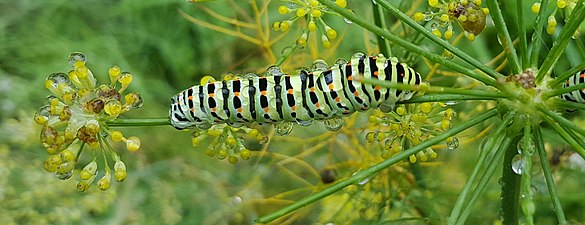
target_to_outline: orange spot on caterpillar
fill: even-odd
[[[296,111],[296,105],[293,105],[291,108],[292,111]]]
[[[375,86],[374,89],[376,90],[380,90],[382,88],[379,86]]]
[[[341,98],[340,97],[336,97],[335,101],[338,102],[342,101],[341,100]]]
[[[212,111],[216,112],[217,110],[217,108],[215,107],[211,109],[213,110]]]
[[[353,94],[357,97],[359,97],[359,92],[357,91],[356,90]]]
[[[214,97],[214,93],[210,93],[209,95],[208,93],[208,97],[214,98],[212,97]]]
[[[264,97],[267,93],[267,91],[261,91],[261,93]]]
[[[320,108],[320,104],[318,101],[316,104],[315,102],[315,107],[318,108]]]
[[[234,92],[234,96],[239,97],[240,93],[241,92]]]
[[[269,112],[269,108],[267,107],[265,107],[264,110],[264,112],[268,113]]]
[[[347,79],[349,81],[351,81],[353,79],[352,76],[348,76]]]
[[[314,92],[314,89],[316,88],[312,87],[308,90],[310,90],[310,92]]]
[[[379,71],[374,71],[373,75],[374,73],[374,76],[378,77],[377,76],[379,75]]]
[[[237,109],[237,112],[241,113],[243,110],[241,107]]]
[[[329,84],[328,86],[330,90],[333,90],[334,89],[334,85],[333,84]]]
[[[289,94],[293,94],[293,89],[288,89],[287,92]]]
[[[190,108],[191,113],[192,112],[195,112],[195,109],[194,108]]]
[[[188,97],[189,100],[193,100],[193,96],[192,95]]]

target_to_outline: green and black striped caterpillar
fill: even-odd
[[[576,102],[581,103],[585,103],[585,90],[583,89],[579,89],[581,90],[576,90],[571,92],[562,94],[561,97],[562,98],[568,101]],[[583,71],[578,72],[567,80],[563,86],[563,88],[568,88],[578,84],[585,83],[585,70],[581,70]]]
[[[322,61],[318,61],[313,65],[311,70],[300,69],[299,75],[286,75],[277,67],[270,67],[267,72],[268,76],[260,77],[252,74],[232,80],[209,82],[205,84],[193,86],[172,97],[171,101],[170,116],[172,124],[175,128],[180,129],[195,127],[202,129],[207,129],[214,124],[225,123],[234,126],[255,122],[260,123],[295,122],[304,125],[310,125],[313,120],[321,120],[328,124],[335,124],[327,129],[334,130],[341,128],[341,117],[349,115],[357,111],[362,111],[383,106],[393,107],[397,101],[410,99],[415,93],[414,91],[405,91],[356,82],[356,76],[412,85],[417,85],[421,83],[421,75],[403,63],[399,63],[396,58],[387,59],[383,55],[369,56],[362,53],[356,53],[349,62],[342,59],[338,60],[333,66],[329,67]]]

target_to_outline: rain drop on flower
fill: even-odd
[[[447,146],[449,150],[453,150],[457,148],[459,145],[459,140],[455,137],[451,137],[449,141],[449,137],[447,140],[448,140],[447,142]]]

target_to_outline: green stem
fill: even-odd
[[[536,68],[538,64],[538,60],[541,47],[541,40],[543,40],[542,33],[543,35],[543,29],[544,29],[547,16],[545,16],[546,11],[548,6],[548,1],[550,0],[541,0],[540,10],[536,18],[536,22],[535,31],[532,35],[531,40],[531,46],[530,51],[531,63],[530,67],[532,68]]]
[[[497,91],[475,90],[474,89],[470,90],[458,88],[442,87],[432,86],[424,88],[419,85],[414,85],[398,83],[395,83],[391,81],[374,79],[370,78],[361,79],[356,78],[356,80],[363,83],[375,85],[380,86],[386,88],[391,88],[403,90],[423,91],[426,93],[454,94],[473,96],[480,97],[491,97],[495,99],[498,98],[507,98],[507,96]]]
[[[507,54],[507,56],[513,74],[519,74],[522,70],[518,58],[505,22],[500,8],[496,0],[488,0],[487,4],[496,29],[498,37],[502,46]],[[523,27],[519,27],[519,29],[523,30]],[[524,10],[522,8],[517,10]]]
[[[292,54],[298,47],[298,45],[297,44],[293,44],[291,48],[291,46],[285,48],[283,51],[282,55],[278,60],[275,65],[275,66],[279,66],[283,64]]]
[[[582,135],[585,136],[585,129],[577,125],[571,121],[548,109],[542,106],[539,106],[538,109],[540,111],[564,127],[573,130]]]
[[[519,35],[520,44],[519,53],[521,57],[521,68],[524,69],[528,67],[528,54],[527,39],[527,35],[525,26],[524,21],[524,9],[525,11],[524,5],[525,1],[516,1],[517,5],[517,25],[520,32]]]
[[[583,4],[583,0],[579,0],[577,4],[560,33],[558,37],[554,42],[552,48],[539,69],[536,78],[537,82],[541,81],[546,75],[551,73],[552,69],[562,54],[564,50],[567,45],[572,39],[573,34],[585,18],[585,8]]]
[[[476,201],[483,192],[487,186],[487,184],[497,169],[498,165],[502,164],[503,157],[506,151],[511,145],[512,139],[508,137],[505,137],[492,159],[489,163],[484,170],[484,172],[480,178],[478,184],[476,188],[472,194],[470,199],[463,208],[463,212],[456,223],[456,225],[463,225],[471,212],[472,208]]]
[[[554,182],[544,146],[544,139],[543,139],[540,126],[536,125],[534,129],[536,148],[538,152],[545,179],[552,203],[553,203],[554,211],[557,217],[559,224],[563,225],[567,224],[567,223],[561,203],[557,193],[556,187]]]
[[[545,116],[544,118],[559,135],[572,147],[575,152],[579,154],[582,158],[585,158],[585,145],[581,145],[578,140],[577,140],[562,127],[550,118]]]
[[[506,152],[504,158],[502,174],[501,199],[501,213],[502,223],[505,225],[517,225],[519,217],[519,202],[520,196],[521,176],[515,173],[512,167],[513,159],[517,154],[517,145],[510,145]],[[513,143],[517,143],[521,139],[522,135],[514,137]]]
[[[558,86],[563,83],[578,72],[579,72],[585,68],[585,61],[567,71],[561,75],[553,79],[553,80],[548,83],[548,87],[552,88]]]
[[[378,4],[372,3],[372,7],[375,25],[382,28],[383,29],[387,29],[386,23],[384,19],[384,14],[381,13],[381,10]],[[379,49],[382,54],[386,56],[390,56],[392,55],[391,51],[390,46],[387,40],[378,35],[376,35],[377,40]]]
[[[460,65],[437,54],[432,53],[427,50],[404,39],[394,34],[374,25],[343,8],[337,6],[333,1],[327,0],[317,0],[322,4],[344,17],[352,21],[363,28],[372,32],[377,35],[381,36],[392,43],[401,46],[407,50],[420,55],[432,61],[440,64],[477,80],[485,84],[496,87],[501,86],[493,79],[489,78],[477,73],[470,69]],[[496,72],[475,59],[452,46],[447,42],[438,38],[433,35],[423,27],[417,24],[413,20],[402,14],[405,18],[404,23],[410,21],[420,28],[420,32],[425,32],[432,36],[443,45],[447,46],[451,52],[456,52],[463,55],[458,56],[463,59],[474,61],[473,65],[477,68],[485,72],[489,75],[495,77],[500,77]],[[385,8],[389,7],[385,1],[380,0],[376,0],[378,4]]]
[[[171,125],[170,121],[168,117],[164,117],[162,118],[151,118],[133,119],[129,119],[119,118],[112,121],[106,122],[107,125],[111,127],[129,127],[150,126],[162,126]]]
[[[255,222],[262,223],[266,223],[270,222],[309,204],[328,196],[350,185],[360,182],[373,176],[383,169],[384,169],[407,158],[411,155],[423,150],[442,141],[447,138],[452,136],[475,125],[484,121],[498,114],[497,109],[492,109],[469,120],[460,125],[450,129],[445,132],[409,149],[405,150],[390,158],[365,170],[356,173],[352,176],[314,194],[297,201],[268,215],[258,218]]]
[[[524,163],[521,176],[521,191],[522,195],[521,199],[522,203],[522,210],[525,216],[525,221],[527,225],[533,225],[534,221],[533,214],[534,216],[535,207],[534,203],[532,199],[533,194],[531,190],[531,178],[532,160],[532,156],[534,152],[534,146],[531,145],[532,141],[531,134],[532,134],[531,127],[531,120],[528,116],[525,121],[523,138],[522,155],[523,155]]]
[[[476,96],[463,95],[455,94],[427,94],[420,96],[416,96],[408,100],[402,101],[397,102],[401,104],[408,103],[414,103],[435,102],[460,101],[473,100],[494,100],[494,97]]]
[[[585,87],[585,83],[580,83],[567,88],[555,89],[554,89],[551,91],[544,93],[543,93],[542,97],[543,99],[547,99],[551,97],[558,96],[567,93],[572,92],[578,90],[584,89]]]
[[[578,109],[585,110],[585,104],[581,103],[567,101],[562,99],[554,99],[554,105],[561,108],[568,109]]]
[[[497,127],[494,132],[485,144],[485,146],[479,146],[484,148],[480,150],[480,154],[475,167],[464,186],[455,204],[449,217],[448,224],[454,224],[456,223],[464,208],[464,204],[468,201],[469,195],[472,190],[474,183],[480,171],[484,171],[484,166],[488,160],[488,153],[498,144],[499,144],[498,140],[504,135],[505,135],[506,129],[509,123],[513,118],[514,113],[507,113]],[[473,190],[478,190],[475,187]]]

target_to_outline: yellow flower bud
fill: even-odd
[[[139,138],[135,136],[130,136],[126,141],[126,146],[129,151],[134,152],[138,150],[140,148],[141,142]]]
[[[308,27],[309,31],[314,32],[316,29],[316,25],[314,21],[310,21],[308,24]]]
[[[111,179],[111,175],[109,171],[106,171],[106,174],[98,181],[97,185],[100,190],[106,190],[110,187]]]
[[[421,111],[425,113],[429,113],[432,109],[432,104],[427,102],[423,103],[421,105]]]
[[[284,32],[288,31],[291,25],[292,25],[292,21],[287,21],[289,20],[285,21],[284,21],[280,23],[280,29],[283,33]]]
[[[282,15],[287,14],[289,12],[289,8],[288,8],[285,6],[282,5],[278,7],[278,12]]]
[[[406,109],[402,106],[398,106],[400,107],[397,107],[395,111],[396,111],[397,114],[401,116],[405,115],[406,111]]]
[[[445,35],[445,38],[448,39],[452,38],[453,35],[453,31],[451,30],[447,30],[444,35]]]
[[[111,137],[112,141],[117,142],[119,142],[123,140],[124,139],[123,134],[119,131],[112,131],[111,133]]]
[[[229,156],[228,159],[229,163],[234,164],[236,164],[238,162],[238,158],[234,156]]]
[[[298,10],[297,8],[296,14],[298,17],[302,17],[306,15],[307,13],[305,9],[303,8],[299,8]]]
[[[424,18],[424,14],[420,12],[416,12],[413,16],[413,19],[417,22],[419,22],[423,20]]]
[[[317,17],[317,18],[322,16],[322,12],[320,11],[321,10],[315,9],[311,11],[311,16],[316,17]]]
[[[531,8],[532,12],[535,13],[535,14],[540,12],[541,5],[540,2],[537,2],[533,4]]]
[[[337,5],[342,8],[345,8],[347,5],[347,1],[345,0],[337,0],[335,1],[336,5]]]
[[[432,7],[434,7],[438,5],[438,0],[428,0],[428,4]]]
[[[331,27],[326,27],[326,31],[327,35],[328,38],[334,40],[337,36],[337,32],[333,29],[329,28]]]
[[[557,3],[557,7],[561,9],[565,8],[567,6],[567,2],[564,0],[558,0]]]
[[[449,16],[447,14],[443,14],[440,16],[440,20],[444,22],[448,22],[449,20]]]
[[[246,160],[250,158],[251,154],[250,150],[246,149],[242,149],[240,152],[240,157],[244,160]]]

